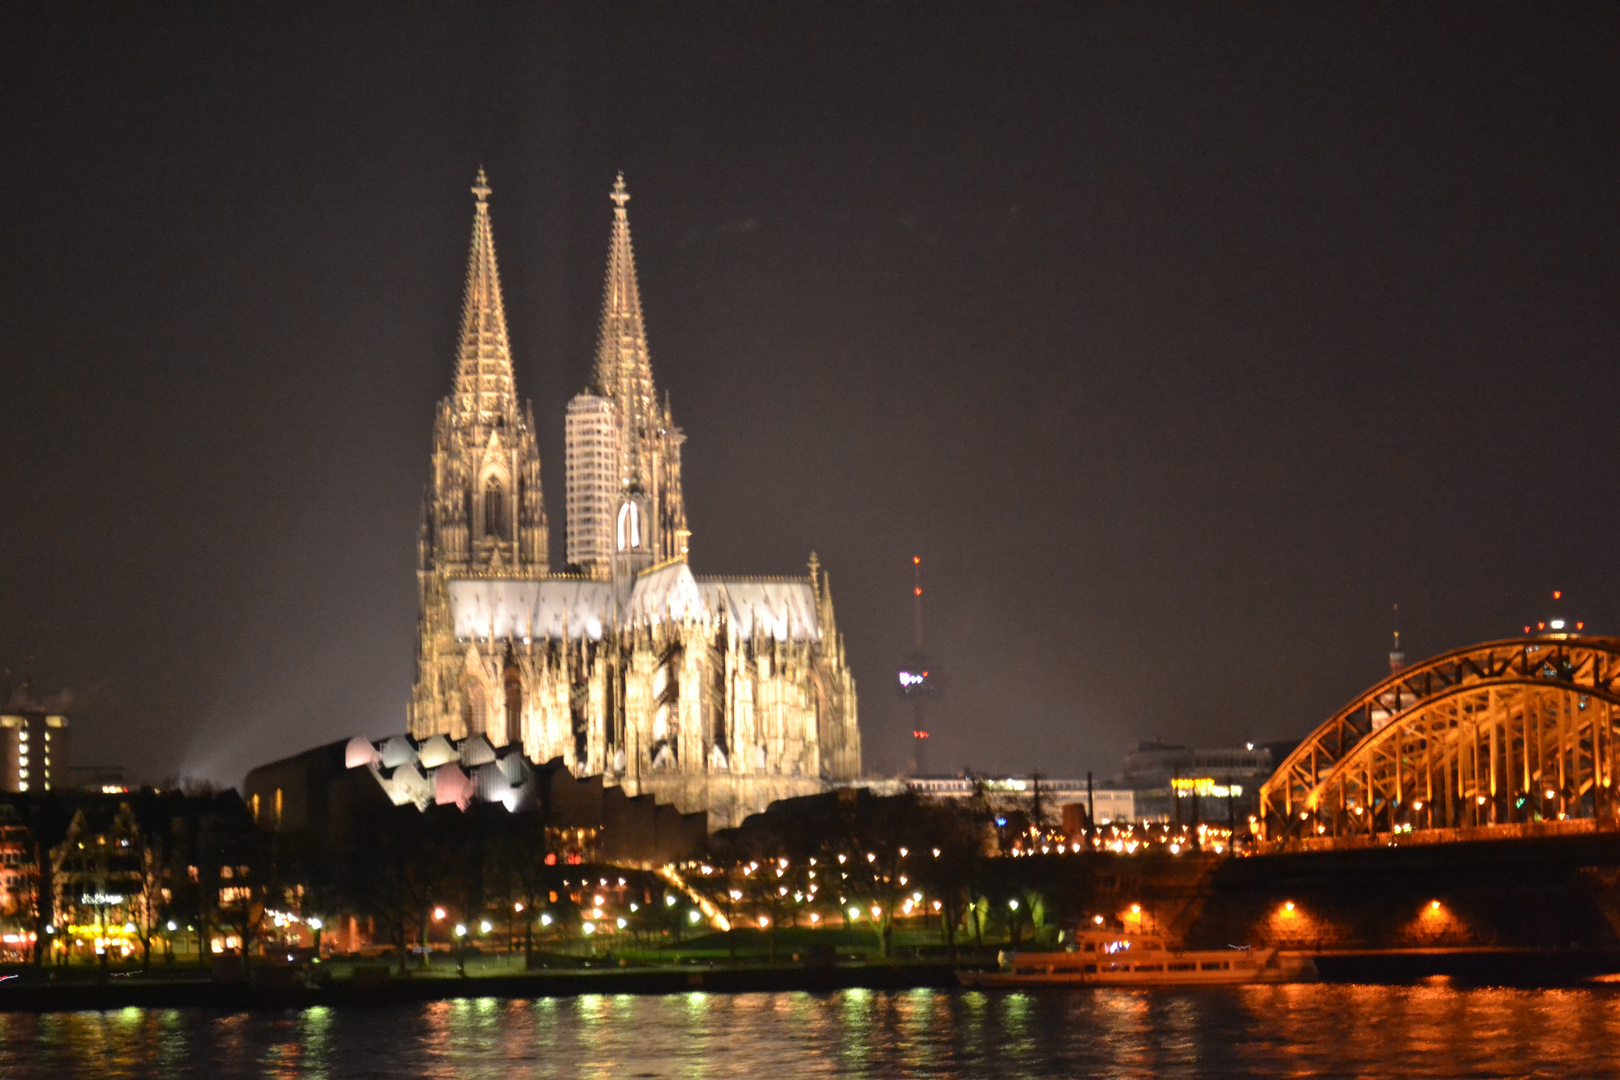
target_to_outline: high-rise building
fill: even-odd
[[[408,725],[415,737],[484,735],[496,748],[515,743],[537,764],[559,758],[578,775],[601,774],[631,795],[650,793],[686,812],[707,811],[712,828],[733,824],[777,798],[814,793],[861,771],[855,688],[835,622],[827,577],[812,554],[804,577],[697,578],[687,564],[689,534],[681,484],[681,433],[654,384],[630,237],[623,177],[612,188],[613,215],[601,326],[591,387],[568,405],[566,428],[566,572],[550,571],[532,412],[518,404],[488,210],[489,189],[480,171],[456,379],[436,418],[431,478],[419,543],[420,610],[417,679]]]
[[[0,791],[9,792],[49,791],[56,785],[56,780],[67,772],[69,765],[69,732],[68,717],[24,697],[13,700],[0,715]]]

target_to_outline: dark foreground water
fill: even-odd
[[[132,1009],[99,1013],[0,1016],[0,1076],[10,1080],[82,1077],[284,1077],[349,1078],[726,1077],[784,1080],[805,1076],[952,1077],[1160,1076],[1585,1077],[1620,1075],[1620,994],[1606,990],[1517,990],[1304,985],[1167,991],[1073,989],[1037,992],[849,991],[822,996],[800,993],[648,997],[608,996],[531,1000],[471,999],[408,1007],[338,1009],[321,1007],[278,1014]]]

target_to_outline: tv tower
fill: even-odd
[[[941,680],[936,664],[924,653],[924,639],[920,556],[913,556],[913,581],[914,628],[913,652],[902,660],[897,673],[900,695],[911,702],[912,710],[912,751],[907,773],[916,776],[924,774],[926,742],[930,736],[927,728],[926,701],[938,692]]]

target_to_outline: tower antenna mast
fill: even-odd
[[[920,565],[920,556],[914,556],[914,647],[920,654],[924,647],[921,574]]]
[[[911,774],[919,777],[925,773],[925,760],[926,742],[929,737],[926,719],[926,704],[927,692],[913,695],[913,717]],[[914,653],[921,658],[924,654],[923,607],[923,591],[921,580],[921,556],[914,556]],[[929,672],[924,671],[925,679]]]

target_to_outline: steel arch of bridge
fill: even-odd
[[[1260,789],[1259,832],[1263,850],[1330,848],[1389,842],[1410,832],[1413,840],[1515,835],[1585,829],[1620,818],[1620,794],[1613,786],[1620,721],[1620,639],[1572,637],[1497,641],[1454,651],[1391,675],[1341,709],[1295,750]]]

